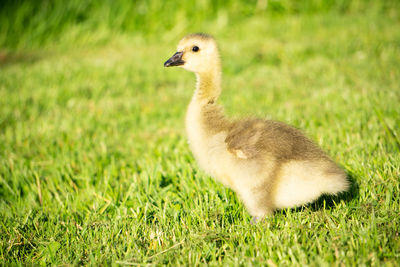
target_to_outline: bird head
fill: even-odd
[[[184,37],[179,43],[177,48],[177,52],[169,59],[164,63],[165,67],[179,66],[189,71],[197,73],[204,73],[208,72],[215,66],[219,65],[220,60],[217,45],[213,37],[206,34],[199,33],[195,34],[191,34]]]

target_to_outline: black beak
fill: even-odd
[[[176,52],[173,56],[164,63],[164,67],[169,67],[183,65],[185,62],[182,60],[183,52]]]

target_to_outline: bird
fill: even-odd
[[[349,189],[349,182],[345,171],[334,162],[318,145],[308,138],[298,129],[282,122],[258,118],[230,119],[224,114],[224,109],[216,103],[221,93],[221,60],[216,40],[210,35],[203,33],[195,33],[184,36],[178,44],[176,53],[164,63],[164,67],[170,67],[177,66],[196,74],[196,84],[193,96],[187,108],[185,121],[188,144],[200,168],[215,179],[236,192],[255,223],[271,215],[278,209],[291,208],[308,204],[314,201],[324,194],[336,195]]]

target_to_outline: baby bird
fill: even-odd
[[[256,220],[270,214],[275,210],[281,208],[288,208],[306,204],[315,200],[323,194],[336,194],[348,189],[349,185],[345,172],[334,163],[316,144],[306,137],[298,130],[281,122],[261,119],[252,119],[232,121],[225,117],[222,108],[215,103],[221,92],[221,63],[218,48],[214,38],[206,34],[199,33],[185,36],[179,43],[175,54],[164,63],[165,67],[179,66],[196,74],[197,82],[195,91],[187,110],[186,121],[186,127],[189,144],[193,154],[199,165],[205,172],[232,189],[237,193],[252,216]]]

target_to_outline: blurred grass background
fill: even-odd
[[[321,1],[277,1],[9,1],[0,1],[0,265],[133,265],[137,264],[204,265],[309,265],[313,266],[348,265],[397,266],[400,258],[399,218],[400,210],[400,131],[400,1]],[[183,118],[195,84],[193,74],[177,69],[164,69],[162,63],[174,53],[177,42],[184,34],[201,31],[216,36],[221,49],[224,76],[221,100],[228,114],[236,117],[249,114],[284,121],[302,129],[342,165],[355,182],[351,191],[344,199],[326,198],[306,207],[278,212],[261,224],[251,225],[249,216],[234,193],[198,170],[186,143]]]
[[[198,31],[200,29],[211,28],[215,31],[222,31],[229,26],[239,25],[241,21],[256,16],[263,16],[275,18],[283,16],[288,16],[335,13],[340,14],[362,14],[374,12],[383,15],[393,11],[399,6],[398,1],[394,0],[375,1],[371,0],[357,0],[353,1],[341,0],[313,0],[303,1],[281,0],[220,1],[202,0],[190,0],[183,3],[176,1],[135,1],[125,0],[117,1],[107,0],[103,1],[91,0],[86,1],[72,0],[51,1],[47,0],[18,1],[7,0],[0,2],[0,46],[8,48],[31,48],[40,47],[53,42],[75,44],[93,44],[109,42],[113,35],[138,35],[155,40],[174,39],[188,32]]]

